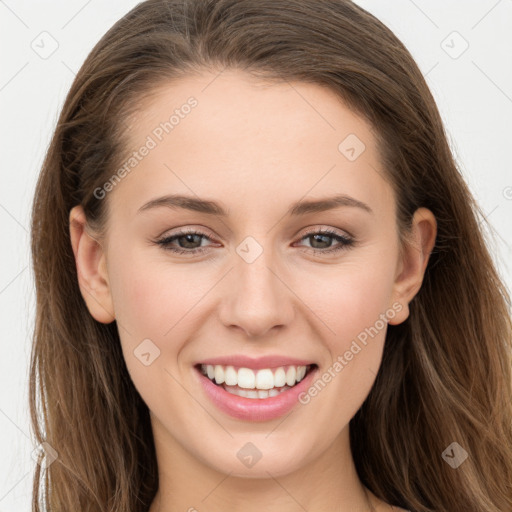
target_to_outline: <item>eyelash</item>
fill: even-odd
[[[329,229],[317,230],[306,233],[300,240],[307,238],[314,235],[325,235],[336,239],[341,244],[333,248],[325,249],[311,249],[309,250],[315,254],[326,254],[335,253],[350,247],[355,243],[354,239],[350,237],[341,235]],[[198,235],[210,240],[212,239],[207,235],[199,231],[192,230],[190,231],[183,231],[156,241],[155,243],[161,246],[166,250],[170,251],[177,254],[188,254],[195,255],[205,252],[208,248],[202,247],[188,250],[174,247],[171,247],[170,243],[181,237],[188,235]]]

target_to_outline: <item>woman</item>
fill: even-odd
[[[366,11],[347,0],[150,0],[140,4],[113,26],[88,56],[67,97],[38,182],[33,209],[32,246],[37,292],[37,315],[30,383],[31,410],[36,440],[54,454],[44,476],[37,467],[32,510],[191,511],[272,510],[413,511],[504,511],[512,508],[512,404],[510,300],[492,262],[479,224],[481,213],[455,165],[436,105],[415,62],[391,31]]]

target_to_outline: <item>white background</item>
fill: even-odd
[[[0,512],[29,511],[33,467],[28,410],[28,367],[34,315],[34,289],[29,251],[29,228],[30,210],[36,179],[65,95],[88,52],[110,26],[138,2],[130,0],[107,0],[28,1],[0,0],[1,73],[0,78],[1,179],[0,200],[1,251],[0,306],[2,332],[0,366]],[[357,0],[359,4],[374,14],[392,29],[410,50],[426,77],[442,114],[454,153],[473,192],[496,233],[490,247],[508,288],[512,289],[511,253],[512,227],[512,121],[512,0]],[[58,44],[56,51],[46,59],[41,58],[31,47],[44,45],[51,49],[52,37]],[[454,59],[467,44],[467,50]]]

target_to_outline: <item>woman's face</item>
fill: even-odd
[[[242,72],[229,71],[218,76],[206,73],[169,84],[146,103],[129,128],[130,152],[123,170],[96,194],[109,202],[108,234],[97,260],[98,275],[80,283],[91,313],[98,321],[117,321],[125,361],[135,386],[150,409],[155,440],[213,469],[235,475],[256,477],[289,473],[316,459],[340,438],[348,439],[348,424],[369,393],[381,364],[387,323],[400,324],[408,315],[407,303],[418,290],[428,256],[416,249],[400,259],[394,196],[390,185],[383,178],[384,172],[370,126],[327,89],[309,83],[259,83]],[[256,398],[239,396],[210,381],[208,370],[215,381],[224,379]],[[307,366],[309,371],[296,385],[282,391],[304,373],[299,366]]]

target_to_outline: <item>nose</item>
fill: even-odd
[[[268,337],[272,329],[282,329],[291,323],[294,313],[293,301],[295,296],[286,281],[286,276],[278,270],[279,266],[273,258],[270,250],[264,250],[258,258],[250,263],[236,255],[234,267],[229,273],[223,285],[221,303],[219,313],[220,319],[224,325],[230,329],[239,329],[250,339]]]

